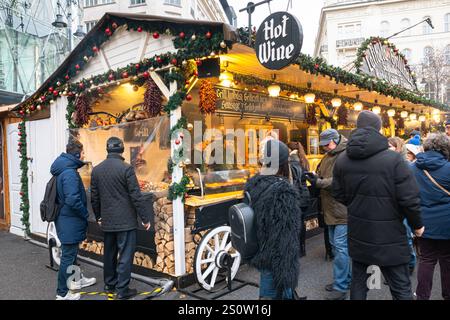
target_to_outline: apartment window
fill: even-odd
[[[433,101],[436,97],[434,96],[436,95],[435,84],[433,83],[426,83],[425,86],[425,96],[429,99],[433,99]]]
[[[90,7],[98,5],[98,0],[85,0],[84,3],[84,7]]]
[[[342,40],[344,39],[348,39],[361,37],[361,23],[359,22],[354,22],[356,23],[351,23],[339,24],[338,27],[338,39]]]
[[[85,22],[86,27],[86,31],[89,32],[94,27],[97,22],[98,21],[89,21]]]
[[[144,0],[130,0],[130,5],[134,5],[145,4],[146,1]]]
[[[450,65],[450,45],[447,45],[445,48],[444,52],[444,56],[445,62],[447,65]]]
[[[432,33],[432,29],[430,25],[427,23],[423,23],[422,26],[423,24],[422,31],[423,29],[423,34],[428,34]],[[423,18],[423,20],[427,19],[431,19],[429,18],[431,17],[427,16]]]
[[[445,32],[449,32],[450,30],[450,13],[447,13],[444,17],[444,24]]]
[[[388,21],[385,21],[381,22],[381,29],[380,33],[382,37],[386,37],[389,36],[389,31],[390,25]]]
[[[165,0],[165,4],[179,6],[181,6],[181,0]]]
[[[411,49],[404,49],[402,52],[402,53],[409,62],[411,59],[412,53]]]
[[[428,65],[432,62],[431,61],[433,54],[433,48],[429,46],[428,46],[424,48],[424,54],[423,63],[426,65]]]
[[[407,18],[405,18],[401,20],[401,30],[403,30],[409,28],[411,25],[411,23],[409,19]],[[409,35],[411,34],[411,30],[408,30],[404,32],[404,35]]]

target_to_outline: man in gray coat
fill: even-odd
[[[141,219],[147,231],[150,227],[149,218],[146,213],[137,178],[132,166],[126,163],[121,155],[124,151],[123,141],[115,136],[107,140],[107,159],[95,167],[92,172],[91,187],[91,202],[97,221],[104,231],[104,273],[105,291],[110,293],[117,292],[119,299],[129,299],[137,294],[136,289],[130,289],[131,271],[136,244],[137,213]]]

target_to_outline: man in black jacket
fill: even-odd
[[[136,244],[137,215],[138,213],[147,231],[150,227],[149,218],[146,214],[137,178],[132,166],[126,163],[121,155],[124,151],[124,146],[122,140],[116,137],[111,137],[107,142],[108,158],[95,167],[92,172],[91,187],[91,203],[97,220],[104,232],[104,273],[105,291],[110,292],[117,291],[119,299],[126,299],[136,295],[137,291],[128,287],[131,279],[131,270]]]
[[[421,219],[419,189],[410,169],[400,154],[388,149],[388,143],[387,138],[380,134],[381,120],[379,116],[369,111],[362,111],[358,117],[356,130],[352,132],[346,151],[340,155],[334,168],[333,187],[334,197],[348,207],[348,232],[349,254],[353,261],[352,270],[351,299],[356,300],[366,300],[368,290],[372,288],[369,284],[373,283],[375,289],[382,279],[375,279],[379,275],[374,273],[368,284],[369,272],[377,269],[369,268],[374,265],[378,266],[386,279],[394,299],[412,299],[411,285],[409,276],[408,265],[410,258],[410,251],[405,227],[402,223],[405,217],[417,236],[421,236],[424,230]]]

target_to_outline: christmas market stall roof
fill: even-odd
[[[182,60],[211,56],[211,48],[220,55],[221,61],[228,61],[226,69],[233,74],[234,80],[267,93],[267,87],[274,82],[280,85],[283,95],[296,94],[301,98],[306,93],[315,93],[316,99],[322,109],[330,104],[332,99],[338,97],[348,106],[360,100],[367,108],[376,105],[386,108],[428,113],[434,108],[444,111],[450,110],[448,106],[428,99],[419,93],[368,75],[352,73],[341,68],[328,65],[323,59],[301,54],[295,62],[282,70],[273,71],[265,68],[259,63],[254,49],[239,42],[239,36],[243,39],[242,30],[238,33],[234,28],[224,23],[189,20],[135,14],[107,13],[87,35],[61,65],[31,97],[16,107],[15,111],[30,107],[35,108],[37,103],[46,105],[55,98],[49,89],[58,88],[60,95],[66,83],[71,83],[81,69],[88,64],[91,57],[97,54],[100,46],[108,40],[117,28],[125,25],[128,30],[151,32],[156,37],[155,33],[172,35],[177,53],[160,58],[155,66],[154,57],[150,65],[157,67],[170,65],[173,60],[180,66]],[[129,71],[131,67],[111,70],[93,82],[107,82],[108,73],[113,73],[115,79],[119,77],[124,70]],[[87,88],[98,83],[91,84],[87,81],[83,81],[82,91],[76,87],[74,93],[80,93]],[[148,59],[146,64],[141,61],[129,61],[130,65],[139,63],[147,68],[149,64]],[[209,41],[207,45],[201,41]],[[133,76],[138,73],[133,70]]]

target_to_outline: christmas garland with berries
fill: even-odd
[[[21,199],[20,210],[22,213],[21,221],[25,229],[26,236],[30,236],[30,221],[29,223],[30,210],[28,176],[28,162],[27,149],[27,145],[26,122],[24,117],[18,126],[19,132],[19,137],[18,150],[20,159],[21,179],[21,188],[20,195]]]

